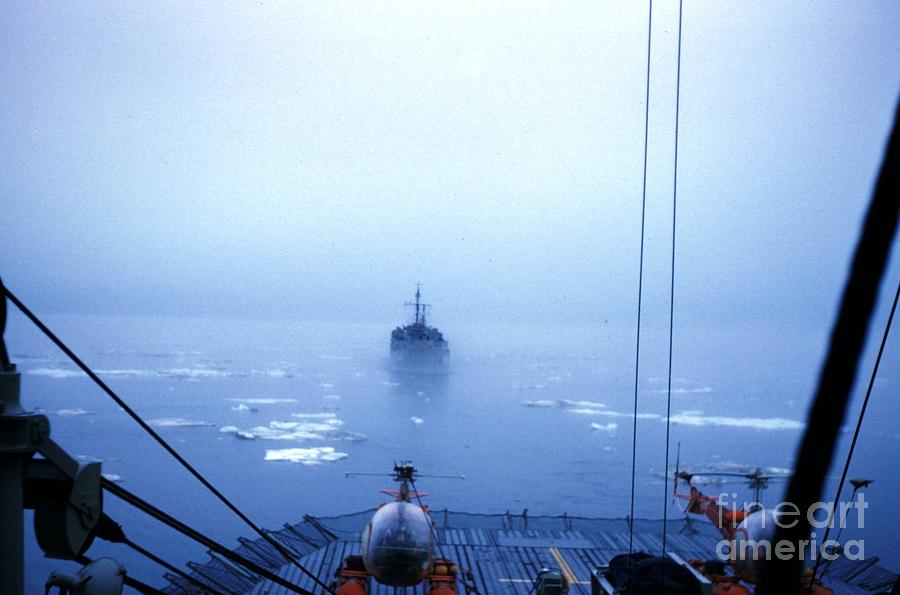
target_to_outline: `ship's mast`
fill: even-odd
[[[414,318],[415,325],[426,325],[426,314],[429,304],[425,304],[421,303],[421,297],[420,284],[417,283],[417,290],[415,296],[415,303],[406,302],[406,306],[415,306],[415,320]]]
[[[420,323],[419,322],[420,312],[420,284],[417,284],[416,298],[415,309],[416,307],[415,320],[416,324]]]

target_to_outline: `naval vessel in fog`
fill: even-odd
[[[414,318],[412,323],[397,327],[392,331],[390,346],[392,357],[396,360],[413,364],[417,362],[428,363],[441,363],[449,356],[449,346],[442,334],[436,327],[432,327],[427,324],[427,317],[430,304],[421,303],[421,289],[417,284],[417,290],[415,296],[415,302],[407,302],[406,305],[414,308]]]

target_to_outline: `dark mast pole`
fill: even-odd
[[[778,527],[774,539],[775,548],[782,540],[797,546],[799,541],[809,539],[810,524],[806,521],[806,511],[821,497],[827,473],[832,462],[839,432],[850,400],[869,325],[875,308],[879,286],[885,271],[900,212],[900,196],[896,192],[898,156],[898,126],[897,112],[873,196],[870,201],[843,294],[839,314],[832,330],[828,352],[820,373],[816,394],[808,415],[805,433],[796,459],[795,472],[789,484],[785,499],[800,509],[800,520],[791,527]],[[802,560],[796,556],[781,558],[776,556],[765,563],[756,593],[760,595],[774,595],[796,591],[802,573]]]
[[[418,325],[420,318],[420,284],[417,284],[416,300],[415,323]]]

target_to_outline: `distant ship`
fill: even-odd
[[[442,362],[449,354],[449,347],[441,332],[435,327],[427,326],[427,316],[430,305],[422,303],[420,288],[417,284],[417,290],[415,296],[415,302],[404,304],[415,308],[414,319],[412,323],[394,329],[391,334],[391,353],[395,358],[414,363],[418,361],[427,362]]]

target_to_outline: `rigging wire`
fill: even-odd
[[[437,530],[429,515],[428,520],[437,555],[437,557],[444,560],[448,560],[443,554],[442,549],[438,540]],[[422,500],[414,479],[410,477],[411,484],[420,508],[427,510]],[[471,572],[461,566],[460,561],[453,561],[464,577],[471,576]],[[467,593],[478,593],[477,586],[473,589],[467,584],[465,580],[461,580]]]
[[[430,514],[429,516],[428,520],[429,526],[434,543],[436,552],[439,558],[445,559],[442,553],[438,540],[436,528],[430,518]],[[413,488],[419,506],[423,511],[423,512],[427,510],[422,500],[413,478],[410,476],[410,482]]]
[[[310,578],[327,592],[333,593],[332,589],[307,569],[283,546],[257,525],[221,492],[154,430],[123,400],[29,309],[4,285],[2,289],[6,297],[15,304],[24,315],[30,320],[114,401],[121,408],[192,475],[250,528],[273,546],[282,556]]]
[[[900,284],[899,282],[881,341],[867,389],[858,417],[855,429],[845,461],[833,502],[835,506],[840,500],[843,486],[846,480],[849,469],[867,408],[877,375],[884,350],[890,331],[900,295]],[[827,543],[834,515],[834,511],[832,507],[829,522],[826,526],[821,543]],[[815,580],[823,556],[817,556],[816,562],[813,569],[813,576]],[[810,590],[815,582],[810,581]]]
[[[306,592],[296,585],[232,550],[222,545],[173,517],[119,485],[105,478],[101,478],[101,484],[105,490],[141,511],[191,539],[201,544],[232,562],[264,578],[272,581],[294,592],[302,594]],[[117,534],[112,541],[120,540]]]
[[[676,84],[674,155],[672,210],[671,248],[669,321],[668,339],[667,407],[666,412],[665,457],[664,469],[668,476],[670,449],[670,426],[672,391],[672,378],[674,315],[675,270],[676,256],[676,226],[677,204],[678,144],[680,104],[680,85],[682,42],[682,24],[683,0],[679,0],[678,37]],[[662,556],[666,555],[668,509],[668,483],[667,478],[664,486],[663,503]]]
[[[643,273],[645,233],[648,143],[649,117],[649,95],[650,79],[653,0],[649,0],[647,44],[647,61],[645,95],[645,119],[642,194],[640,251],[638,294],[638,305],[636,329],[635,355],[634,395],[632,438],[632,450],[629,523],[629,582],[631,577],[631,562],[633,550],[634,526],[634,513],[637,434],[638,396],[640,351]]]
[[[160,558],[127,538],[125,538],[122,543],[143,556],[172,572],[196,586],[214,595],[222,595],[222,592],[217,590],[204,582],[192,576],[168,562]]]

